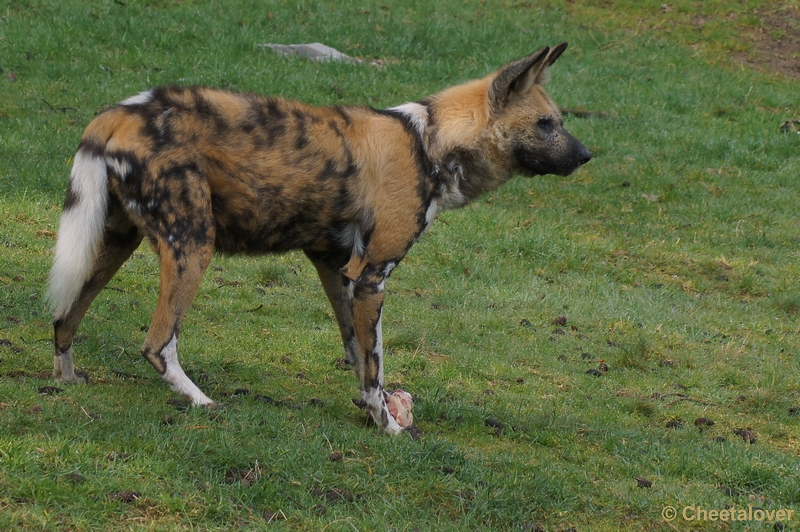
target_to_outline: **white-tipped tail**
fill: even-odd
[[[93,154],[88,149],[80,149],[76,154],[70,177],[70,202],[66,204],[61,218],[55,250],[54,263],[50,274],[47,298],[56,319],[63,318],[75,302],[93,269],[99,244],[103,234],[105,221],[108,195],[107,184],[107,167],[104,159]]]

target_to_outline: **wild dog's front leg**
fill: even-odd
[[[384,298],[384,289],[385,275],[378,275],[368,270],[352,285],[353,316],[356,341],[360,362],[358,366],[358,374],[362,399],[365,403],[367,412],[381,429],[390,434],[400,434],[404,429],[390,412],[387,403],[388,394],[383,390],[384,376],[382,330],[382,309]]]

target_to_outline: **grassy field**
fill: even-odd
[[[334,2],[8,0],[0,6],[0,530],[523,530],[527,531],[800,530],[800,135],[779,130],[783,121],[800,118],[799,78],[772,69],[762,43],[800,38],[798,1],[547,1]],[[446,212],[391,276],[384,319],[388,382],[414,393],[420,440],[381,435],[350,401],[358,395],[355,377],[334,364],[343,354],[335,321],[309,262],[301,255],[215,259],[187,316],[181,340],[183,364],[207,394],[227,405],[219,411],[184,410],[139,353],[158,290],[155,254],[143,245],[96,301],[80,329],[75,362],[94,378],[91,386],[51,386],[51,325],[42,297],[69,167],[83,129],[99,110],[156,84],[179,83],[228,87],[328,104],[396,105],[489,72],[510,60],[566,39],[571,47],[554,67],[548,91],[562,107],[596,111],[588,116],[566,115],[566,127],[595,153],[592,161],[569,178],[518,179],[462,210]],[[366,61],[360,65],[314,63],[265,53],[260,43],[322,42]],[[697,509],[750,511],[750,521],[699,520]],[[664,519],[667,506],[677,509],[675,520]]]

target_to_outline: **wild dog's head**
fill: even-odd
[[[489,76],[447,89],[420,102],[395,108],[407,115],[426,140],[426,151],[444,180],[446,191],[442,197],[442,205],[447,208],[458,207],[503,184],[515,174],[530,176],[547,174],[568,175],[591,159],[590,151],[565,130],[559,110],[543,89],[548,67],[554,63],[567,47],[567,42],[551,48],[546,48],[511,63]]]
[[[526,57],[508,64],[495,74],[488,93],[488,101],[494,122],[492,128],[501,140],[500,147],[517,173],[528,176],[551,174],[566,176],[591,159],[591,154],[585,146],[563,128],[563,121],[558,108],[544,91],[543,85],[547,79],[547,70],[561,55],[567,47],[566,41],[552,48],[545,48]]]

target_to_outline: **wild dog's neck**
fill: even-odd
[[[491,117],[486,96],[490,79],[486,78],[448,89],[429,98],[416,102],[407,103],[388,110],[402,114],[418,137],[431,166],[432,178],[439,181],[439,208],[448,209],[462,207],[483,194],[499,187],[511,177],[511,172],[492,164],[494,150],[499,150],[500,139],[490,138],[497,134],[490,129]]]

